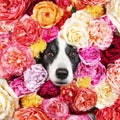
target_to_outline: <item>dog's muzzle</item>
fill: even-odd
[[[58,68],[56,71],[56,77],[61,80],[63,80],[67,78],[68,74],[68,70],[64,68]]]

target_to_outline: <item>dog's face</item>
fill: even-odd
[[[41,54],[41,62],[48,72],[50,80],[55,84],[60,86],[65,85],[71,82],[72,82],[73,78],[73,75],[76,68],[80,60],[76,49],[66,43],[64,40],[60,39],[56,39],[52,41],[53,42],[48,43],[46,50]]]

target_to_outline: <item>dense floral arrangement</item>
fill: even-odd
[[[120,31],[120,0],[0,0],[0,120],[92,120],[94,115],[96,120],[116,120],[120,119],[120,39],[119,35]],[[81,61],[78,65],[75,73],[73,82],[65,86],[61,87],[57,86],[52,83],[46,70],[41,64],[38,64],[37,59],[39,58],[39,54],[45,50],[48,43],[58,37],[62,37],[67,43],[76,47]]]

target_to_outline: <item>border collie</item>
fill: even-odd
[[[41,58],[40,62],[45,68],[48,72],[50,80],[55,84],[59,86],[62,86],[70,83],[71,82],[72,82],[75,70],[77,66],[80,61],[80,59],[78,55],[77,50],[72,46],[67,44],[64,40],[60,39],[56,39],[51,42],[47,44],[47,48],[45,50],[41,55],[40,53],[40,60]]]

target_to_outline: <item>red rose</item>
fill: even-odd
[[[114,63],[119,57],[120,59],[120,37],[116,36],[113,38],[113,41],[110,47],[103,51],[101,51],[101,60],[102,64],[104,64],[107,68],[107,65],[110,63]]]
[[[82,112],[89,110],[95,106],[97,100],[97,96],[95,92],[92,90],[88,88],[80,88],[82,89],[78,89],[80,90],[78,91],[73,103],[71,105],[71,109],[76,112],[77,112],[84,111]]]
[[[30,1],[31,0],[4,0],[0,1],[0,21],[6,21],[8,24],[8,22],[12,22],[17,19],[21,17],[25,12],[25,11],[29,5]]]
[[[38,22],[37,22],[30,18],[26,18],[22,20],[17,23],[14,29],[14,34],[13,32],[16,41],[20,44],[23,45],[30,45],[34,43],[39,39],[41,30]]]

